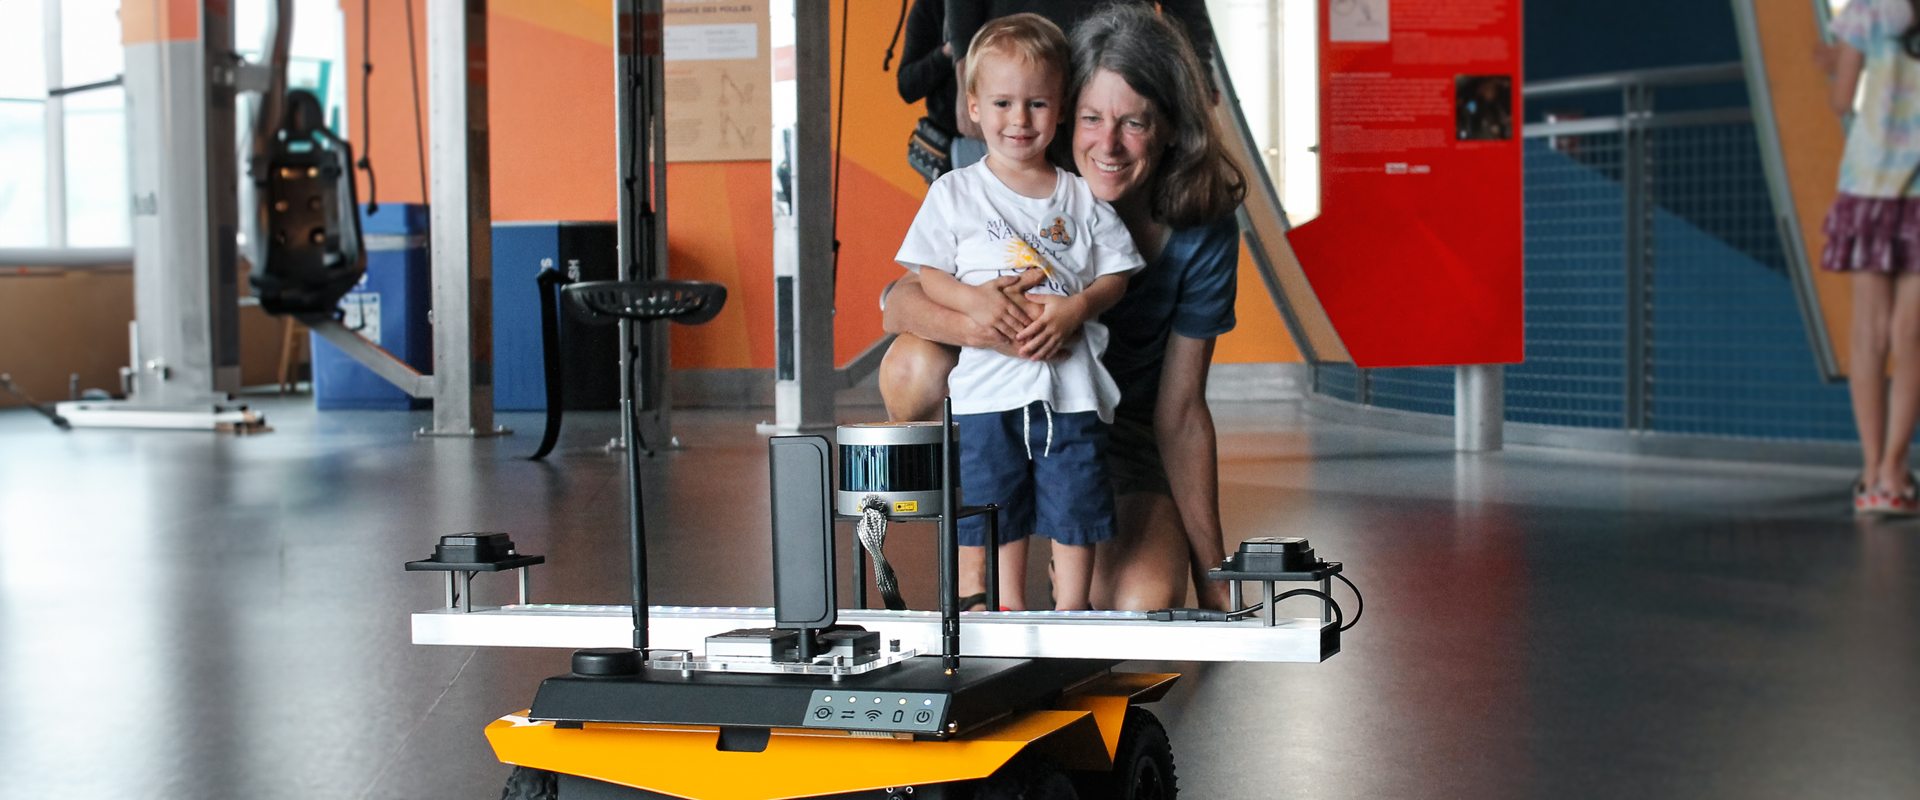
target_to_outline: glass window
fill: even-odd
[[[121,75],[123,70],[123,54],[118,14],[120,0],[60,0],[62,85],[68,87],[78,86],[110,80]]]
[[[1318,101],[1318,68],[1316,0],[1208,0],[1220,52],[1240,101],[1240,111],[1259,151],[1253,159],[1267,169],[1291,224],[1300,225],[1319,214]]]
[[[39,101],[0,100],[0,247],[42,247],[47,245],[44,123],[44,103]]]
[[[41,100],[45,97],[48,86],[45,73],[44,34],[41,12],[41,0],[0,0],[0,20],[5,20],[5,24],[0,24],[0,98]]]
[[[67,236],[69,247],[118,247],[130,245],[128,172],[124,90],[117,86],[66,95],[64,99]]]

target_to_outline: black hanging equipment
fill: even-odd
[[[279,127],[269,137],[265,169],[255,172],[264,255],[251,271],[250,284],[263,309],[272,314],[335,314],[338,301],[359,282],[366,270],[358,212],[351,146],[326,127],[320,100],[306,90],[292,90],[286,94],[286,109]]]

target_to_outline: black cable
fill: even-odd
[[[835,155],[831,207],[834,261],[833,268],[833,282],[837,289],[837,278],[838,256],[841,244],[838,234],[838,203],[841,181],[841,168],[843,160],[842,147],[844,136],[845,87],[847,72],[847,62],[850,0],[843,0],[842,36],[838,93],[839,97],[835,126]]]
[[[1356,598],[1356,613],[1351,623],[1340,629],[1343,631],[1356,625],[1360,620],[1364,613],[1364,598],[1353,582],[1346,578],[1343,574],[1335,573],[1335,577],[1339,578],[1343,582],[1352,590]]]
[[[1274,597],[1273,601],[1276,605],[1281,601],[1298,596],[1310,596],[1317,597],[1328,603],[1333,609],[1335,617],[1335,623],[1339,630],[1344,631],[1350,626],[1346,624],[1342,608],[1333,597],[1316,589],[1300,588],[1281,593]],[[1249,612],[1260,610],[1263,604],[1258,604],[1247,609],[1229,614],[1230,618],[1236,616],[1243,616]]]
[[[1209,609],[1177,608],[1160,609],[1148,612],[1148,618],[1155,621],[1185,621],[1226,622],[1244,618],[1265,608],[1264,602],[1235,611],[1222,611]],[[1329,595],[1314,589],[1301,588],[1288,591],[1275,596],[1273,602],[1277,605],[1280,601],[1297,596],[1312,596],[1320,598],[1331,606],[1335,615],[1335,624],[1341,626],[1339,630],[1343,631],[1351,627],[1345,620],[1343,611],[1337,601]]]
[[[883,62],[883,72],[889,71],[891,62],[895,54],[895,49],[909,13],[909,6],[910,0],[902,0],[900,13],[896,24],[896,28],[890,40]]]
[[[362,115],[363,129],[361,155],[356,164],[358,168],[368,173],[369,187],[367,214],[377,213],[379,206],[377,199],[377,182],[370,158],[371,144],[370,125],[370,101],[371,87],[370,78],[373,71],[370,44],[370,0],[363,0],[363,50]]]
[[[413,5],[413,0],[402,0],[406,10],[406,25],[411,77],[412,102],[414,106],[416,142],[420,181],[420,190],[423,203],[429,202],[427,182],[427,159],[424,141],[424,126],[419,94],[419,77]]]
[[[1356,613],[1351,622],[1347,622],[1339,629],[1344,632],[1358,623],[1364,613],[1364,598],[1354,584],[1343,575],[1337,573],[1333,576],[1338,578],[1354,592],[1357,602]],[[1288,597],[1305,594],[1321,597],[1334,606],[1337,618],[1341,609],[1336,600],[1314,589],[1298,589],[1276,596],[1275,602]],[[1257,603],[1239,610],[1231,612],[1224,612],[1226,620],[1237,619],[1264,609],[1264,603]]]

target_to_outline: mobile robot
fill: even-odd
[[[681,608],[648,606],[638,447],[627,448],[633,605],[628,607],[528,605],[524,570],[543,559],[516,553],[505,533],[443,537],[434,557],[407,567],[446,573],[448,608],[414,615],[414,641],[423,644],[577,647],[569,673],[543,680],[529,709],[491,722],[485,732],[499,760],[516,765],[503,796],[507,800],[777,800],[785,798],[929,798],[933,800],[1167,800],[1177,795],[1175,764],[1166,729],[1144,705],[1163,697],[1179,675],[1113,671],[1130,658],[1317,662],[1338,652],[1344,616],[1328,592],[1342,565],[1316,559],[1303,539],[1255,539],[1212,575],[1233,582],[1236,609],[1242,581],[1262,586],[1262,603],[1233,613],[1178,608],[1151,612],[961,612],[956,520],[981,513],[993,525],[993,506],[963,507],[956,482],[955,430],[949,410],[939,424],[844,426],[839,430],[840,482],[831,487],[833,444],[821,436],[773,437],[770,446],[774,608]],[[572,284],[562,291],[562,304],[579,318],[596,321],[709,320],[724,300],[723,288],[689,282]],[[938,527],[939,612],[902,609],[881,546],[887,519],[934,521]],[[834,518],[859,520],[854,553],[857,609],[838,607]],[[467,593],[476,572],[520,570],[521,604],[475,609]],[[1319,597],[1323,612],[1318,619],[1278,619],[1275,604],[1297,594]],[[868,558],[890,609],[864,609]],[[998,608],[997,558],[987,556],[987,608]],[[1275,595],[1275,582],[1320,583]],[[628,403],[622,425],[632,442],[634,416]],[[632,386],[631,349],[623,352],[623,373]]]

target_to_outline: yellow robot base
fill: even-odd
[[[1131,707],[1160,699],[1179,676],[1175,674],[1109,672],[1067,689],[1048,709],[1016,713],[946,741],[917,740],[910,734],[867,734],[793,728],[772,728],[760,750],[724,749],[720,727],[708,726],[581,723],[577,728],[529,719],[525,713],[506,716],[489,725],[485,732],[499,760],[539,773],[515,775],[507,800],[570,800],[574,797],[636,798],[667,797],[695,800],[781,800],[818,797],[945,798],[1027,763],[1047,765],[1007,779],[1045,785],[1075,771],[1083,788],[1126,784],[1115,796],[1171,797],[1174,775],[1163,732],[1150,713]],[[1101,800],[1082,792],[1079,800]]]

